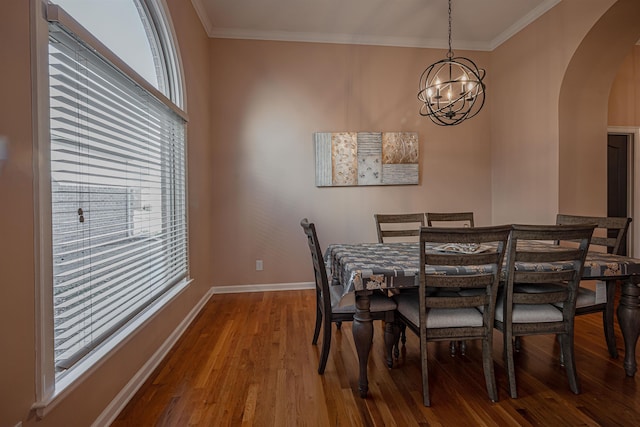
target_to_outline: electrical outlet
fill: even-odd
[[[256,271],[262,271],[263,269],[263,260],[256,260]]]

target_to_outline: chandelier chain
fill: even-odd
[[[452,43],[452,13],[451,0],[449,0],[448,3],[448,40],[449,50],[447,56],[449,58],[453,58]]]

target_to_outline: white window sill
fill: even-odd
[[[55,388],[52,394],[32,405],[32,409],[35,410],[38,418],[43,418],[59,403],[73,391],[87,378],[100,368],[103,363],[114,353],[129,343],[136,331],[142,328],[152,319],[170,302],[185,290],[191,283],[193,279],[186,279],[176,285],[156,301],[146,310],[141,313],[131,321],[110,339],[97,348],[76,364],[73,368],[56,378]]]

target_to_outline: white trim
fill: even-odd
[[[257,30],[242,28],[224,28],[216,27],[210,18],[203,0],[190,0],[209,38],[241,39],[325,43],[403,47],[448,49],[448,39],[428,39],[416,37],[374,36],[368,35],[299,32],[264,30]],[[485,42],[480,42],[472,40],[454,40],[454,46],[459,50],[492,51],[559,3],[561,0],[546,0],[537,7],[521,18],[492,40]]]
[[[628,215],[633,218],[628,231],[628,238],[632,243],[629,255],[633,257],[640,253],[640,240],[638,230],[640,230],[640,224],[636,223],[640,220],[640,184],[640,148],[640,127],[609,126],[607,129],[608,134],[617,134],[632,135],[633,139],[630,145],[629,184],[629,201],[630,211]]]
[[[174,286],[158,299],[146,310],[133,319],[124,327],[74,366],[69,372],[62,375],[56,379],[55,389],[52,395],[36,402],[32,406],[39,419],[44,417],[90,376],[96,372],[108,358],[135,338],[137,331],[143,328],[161,312],[171,301],[182,293],[192,282],[187,280]]]
[[[31,57],[32,61],[31,78],[32,83],[33,145],[33,187],[34,209],[33,215],[34,233],[34,267],[35,279],[34,283],[35,341],[35,401],[45,401],[51,399],[55,393],[53,309],[51,222],[51,207],[49,106],[48,42],[49,30],[44,10],[47,6],[40,0],[31,0]]]
[[[513,24],[494,39],[490,43],[489,51],[493,51],[503,43],[512,37],[530,24],[556,5],[561,1],[559,0],[547,0],[541,4]]]
[[[214,26],[209,18],[206,8],[203,4],[203,0],[190,0],[208,36],[210,37],[214,30]]]
[[[111,425],[119,414],[162,361],[182,335],[213,294],[211,288],[200,300],[172,333],[164,342],[153,355],[138,371],[121,390],[92,424],[92,427],[104,426]]]
[[[212,294],[244,293],[257,292],[279,291],[300,290],[315,289],[315,282],[297,282],[295,283],[265,284],[238,285],[226,286],[215,286],[211,288]]]
[[[168,93],[172,93],[173,102],[188,115],[186,106],[187,102],[186,96],[186,87],[181,52],[178,45],[178,39],[169,10],[166,0],[158,0],[156,1],[144,0],[151,12],[157,36],[161,39],[162,49],[165,56],[167,78],[169,86]]]
[[[448,48],[448,39],[432,39],[405,37],[381,36],[375,36],[359,34],[343,34],[321,33],[262,30],[253,30],[230,28],[216,28],[207,33],[211,38],[235,39],[317,43],[384,46],[444,49]],[[455,42],[456,50],[467,50],[486,51],[490,50],[490,44],[474,41],[459,40]]]

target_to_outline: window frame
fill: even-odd
[[[149,307],[62,376],[56,378],[54,363],[53,267],[52,254],[50,135],[49,128],[49,67],[48,63],[49,21],[57,21],[77,35],[97,52],[162,102],[185,121],[185,200],[187,236],[189,223],[188,197],[187,142],[187,127],[188,117],[183,108],[185,102],[182,63],[176,42],[175,32],[168,16],[168,9],[164,0],[137,0],[147,16],[148,24],[154,27],[146,31],[157,31],[156,45],[165,68],[164,77],[170,99],[134,71],[60,8],[43,0],[31,0],[32,76],[33,87],[32,96],[33,127],[34,173],[34,229],[35,266],[36,380],[36,401],[32,407],[38,417],[43,417],[79,384],[99,368],[106,359],[129,341],[133,333],[149,322],[163,307],[187,288],[191,281],[188,264],[186,278],[151,303]]]

